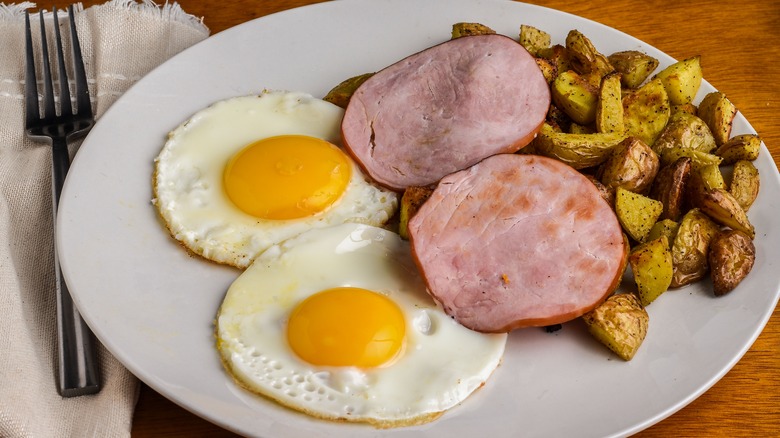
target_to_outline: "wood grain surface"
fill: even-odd
[[[780,156],[780,125],[777,121],[780,110],[780,24],[780,4],[777,0],[747,1],[686,0],[682,1],[652,0],[620,0],[581,2],[566,0],[532,1],[528,2],[581,16],[625,32],[679,59],[698,54],[702,56],[704,76],[713,86],[726,94],[752,124],[767,145],[777,165]],[[670,417],[636,435],[640,437],[701,437],[780,436],[780,311],[776,308],[767,326],[752,347],[727,375],[700,397]],[[142,384],[132,428],[132,437],[229,437],[234,435],[182,409]],[[213,34],[258,17],[316,2],[301,0],[279,0],[218,2],[211,0],[179,0],[184,10],[202,18]],[[68,2],[55,0],[57,7],[67,6]],[[102,2],[88,0],[81,2],[86,6]],[[42,8],[51,6],[40,1]]]

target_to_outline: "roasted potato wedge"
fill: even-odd
[[[485,25],[479,23],[465,22],[461,22],[453,24],[452,29],[451,37],[454,39],[466,36],[496,34],[495,30]]]
[[[716,188],[714,189],[705,189],[698,198],[691,201],[704,213],[717,223],[730,228],[742,231],[748,235],[751,239],[755,237],[755,229],[748,219],[747,215],[736,199],[725,189]]]
[[[592,123],[596,119],[597,104],[599,96],[599,91],[584,77],[572,70],[560,72],[551,85],[551,93],[552,99],[555,105],[562,110],[575,122],[584,125]]]
[[[700,56],[695,56],[670,65],[655,75],[654,78],[660,79],[667,92],[670,104],[684,104],[691,103],[695,97],[700,87],[702,79],[702,70],[700,60]]]
[[[671,105],[671,111],[672,115],[679,113],[686,113],[694,116],[698,116],[698,107],[692,103],[676,105]]]
[[[537,56],[551,61],[555,66],[558,73],[571,70],[571,66],[569,60],[568,50],[563,46],[559,44],[555,44],[548,48],[539,50]]]
[[[732,126],[733,120],[737,113],[737,110],[733,103],[721,92],[711,92],[706,95],[698,106],[698,115],[707,125],[713,134],[716,145],[720,146],[729,140],[731,136]]]
[[[555,158],[577,169],[582,169],[597,166],[606,161],[613,148],[623,140],[625,136],[613,133],[575,134],[560,132],[556,131],[549,123],[544,123],[532,145],[537,154]]]
[[[366,73],[364,74],[349,78],[343,81],[330,90],[323,99],[324,100],[332,103],[342,108],[346,108],[352,95],[359,86],[375,73]]]
[[[636,90],[623,94],[622,101],[624,112],[624,123],[627,135],[638,137],[647,144],[652,146],[668,122],[670,115],[670,106],[666,90],[660,80],[656,79],[649,82]]]
[[[616,133],[623,134],[625,131],[625,126],[623,120],[623,112],[621,86],[619,73],[609,73],[602,80],[597,101],[595,123],[597,132],[606,133]]]
[[[630,50],[628,51],[622,51],[614,53],[608,56],[608,60],[615,70],[621,74],[621,82],[624,88],[635,89],[642,85],[642,84],[658,66],[659,61],[655,58],[640,51]]]
[[[715,140],[709,128],[704,121],[697,117],[686,112],[677,112],[671,116],[666,126],[660,134],[653,146],[653,150],[660,155],[668,148],[678,147],[700,151],[706,153],[710,153],[716,149],[716,145]]]
[[[663,210],[663,206],[661,202],[627,190],[617,187],[615,195],[615,210],[618,220],[628,235],[637,242],[644,242],[650,230],[657,220]]]
[[[708,253],[711,240],[719,233],[719,227],[708,216],[697,209],[691,209],[682,219],[678,228],[672,247],[673,275],[670,287],[675,288],[697,281],[704,277],[708,270]]]
[[[753,161],[758,157],[762,140],[756,134],[743,134],[732,138],[722,145],[715,151],[715,155],[722,157],[724,165],[732,164],[740,160]]]
[[[628,260],[632,270],[634,280],[637,286],[638,295],[643,306],[647,306],[668,289],[672,279],[673,271],[672,257],[668,239],[664,234],[657,238],[646,242],[634,248],[629,255]]]
[[[677,222],[683,209],[686,190],[686,183],[688,179],[691,168],[691,159],[687,157],[683,157],[661,168],[655,178],[650,193],[650,197],[661,202],[663,206],[663,210],[660,219],[669,219]]]
[[[557,77],[557,68],[555,64],[550,60],[544,58],[536,57],[535,60],[545,79],[548,84],[551,84],[553,80]]]
[[[619,187],[637,193],[644,194],[649,190],[659,169],[659,159],[652,149],[639,139],[634,137],[628,137],[614,148],[608,158],[602,165],[599,172],[601,182],[610,190],[615,190]]]
[[[629,293],[611,295],[607,300],[598,307],[584,315],[583,320],[592,336],[611,350],[621,358],[627,361],[632,360],[645,338],[648,330],[649,316],[636,295]]]
[[[665,149],[659,154],[662,166],[668,165],[684,157],[687,157],[691,159],[691,166],[694,169],[710,165],[719,165],[722,163],[723,159],[719,156],[692,149],[677,146]]]
[[[711,277],[713,285],[713,291],[716,296],[722,296],[732,291],[751,271],[755,260],[755,248],[750,236],[738,230],[728,230],[716,236],[711,242],[708,259],[711,270]]]
[[[746,213],[755,200],[758,195],[760,187],[760,180],[757,168],[749,161],[737,161],[733,167],[732,177],[729,191]]]
[[[590,175],[585,175],[596,187],[604,200],[611,206],[614,207],[614,203],[615,197],[614,190],[610,190],[603,184],[594,176]]]
[[[405,189],[401,199],[399,217],[399,234],[401,238],[407,240],[409,239],[408,228],[408,222],[430,196],[434,189],[430,187],[411,186]]]
[[[530,53],[536,57],[540,51],[547,49],[551,47],[551,38],[550,34],[532,26],[524,24],[520,26],[519,39],[520,44]]]
[[[664,219],[655,223],[648,234],[646,240],[649,241],[655,240],[663,236],[667,238],[668,248],[669,246],[670,251],[680,224],[670,219]]]
[[[569,53],[571,66],[576,71],[581,74],[589,74],[594,73],[599,79],[614,70],[614,67],[611,65],[606,56],[600,53],[586,36],[577,30],[571,30],[567,35],[565,42],[566,47]]]

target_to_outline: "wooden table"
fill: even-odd
[[[691,0],[672,2],[665,0],[619,0],[584,2],[565,0],[531,0],[530,2],[585,17],[625,32],[656,47],[679,60],[697,54],[701,55],[706,79],[732,100],[762,137],[777,163],[780,158],[780,125],[777,121],[780,110],[780,67],[776,64],[780,56],[780,4],[775,0],[743,1]],[[637,435],[643,437],[700,436],[776,436],[780,434],[780,311],[776,308],[768,324],[753,346],[736,366],[706,393],[671,417]],[[132,429],[133,437],[191,437],[195,436],[226,437],[235,435],[192,415],[142,384]],[[202,18],[213,34],[246,21],[280,11],[317,2],[302,0],[277,0],[216,2],[212,0],[178,0],[184,10]],[[56,6],[66,6],[68,1],[54,0]],[[103,1],[87,0],[82,3],[87,6]]]

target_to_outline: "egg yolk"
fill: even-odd
[[[293,310],[288,321],[287,334],[289,345],[300,358],[314,365],[336,366],[377,367],[393,359],[402,348],[405,334],[405,324],[403,314],[399,307],[386,296],[366,289],[344,287],[326,290],[312,295],[303,301]]]
[[[230,200],[240,209],[246,213],[259,218],[277,220],[301,218],[321,212],[338,200],[345,190],[351,176],[350,160],[338,147],[324,140],[302,135],[285,135],[262,139],[247,146],[231,158],[225,169],[223,179],[225,189]]]

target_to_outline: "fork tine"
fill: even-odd
[[[43,63],[43,77],[44,93],[43,98],[44,107],[43,118],[51,118],[56,117],[56,113],[53,90],[52,78],[51,74],[46,34],[43,11],[39,12],[41,35],[41,44]]]
[[[35,69],[35,62],[30,21],[29,12],[25,11],[26,52],[25,83],[25,94],[26,126],[30,128],[40,117],[38,100],[37,79]]]
[[[53,8],[54,27],[57,53],[58,73],[60,84],[60,115],[72,114],[72,109],[70,93],[68,79],[63,52],[61,37],[60,33],[58,16],[56,7]]]
[[[75,22],[73,5],[69,5],[68,11],[70,20],[71,39],[72,43],[74,70],[76,86],[77,111],[80,116],[85,116],[92,117],[92,111],[86,74]]]

